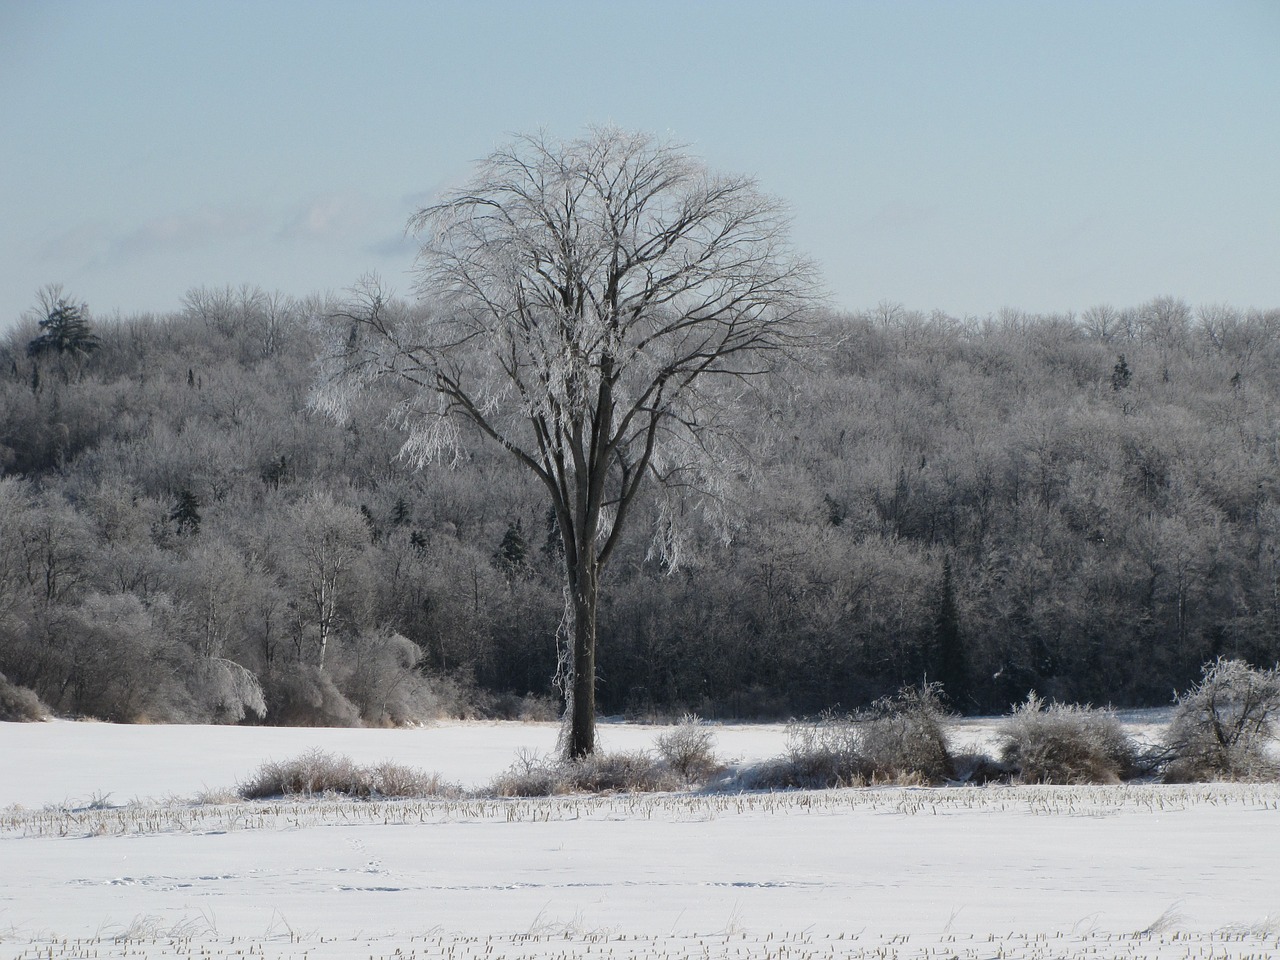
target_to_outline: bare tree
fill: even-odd
[[[353,578],[353,568],[368,541],[367,531],[359,513],[324,494],[314,494],[298,502],[289,509],[288,576],[298,594],[304,622],[313,633],[317,651],[315,667],[324,672],[330,642],[341,623],[343,597]]]
[[[1121,323],[1120,313],[1115,308],[1108,304],[1100,304],[1088,308],[1081,314],[1080,323],[1089,338],[1104,343],[1109,343],[1119,338]]]
[[[419,286],[427,311],[392,310],[377,284],[364,286],[359,302],[336,322],[328,384],[342,388],[391,374],[412,386],[399,414],[411,432],[403,453],[419,465],[458,454],[460,424],[469,423],[509,452],[543,483],[554,509],[564,549],[566,620],[572,645],[566,672],[566,755],[579,758],[594,751],[596,617],[600,580],[647,478],[660,488],[703,487],[713,473],[716,394],[725,383],[766,371],[781,352],[802,345],[810,335],[805,319],[815,295],[815,270],[787,245],[787,220],[778,202],[762,194],[753,179],[715,174],[677,145],[614,129],[599,129],[568,143],[537,135],[521,137],[482,161],[468,184],[410,218],[409,229],[424,238],[419,258]],[[677,547],[671,509],[664,509],[659,524],[659,548],[670,555]],[[319,405],[339,414],[344,406],[344,390],[325,389]]]

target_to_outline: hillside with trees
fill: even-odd
[[[1218,655],[1269,665],[1280,659],[1280,426],[1280,311],[1246,311],[1161,298],[1131,309],[1095,308],[1078,317],[1006,314],[974,321],[890,306],[822,319],[823,348],[743,390],[729,410],[740,446],[718,511],[688,510],[679,565],[652,543],[663,502],[641,493],[600,595],[597,705],[604,714],[778,717],[859,706],[921,678],[940,681],[960,711],[1002,711],[1034,690],[1047,699],[1127,705],[1165,704]],[[310,405],[318,356],[312,322],[345,309],[341,297],[298,301],[246,287],[192,290],[176,313],[102,318],[53,289],[0,345],[0,673],[62,714],[128,721],[396,724],[447,714],[553,717],[561,694],[553,685],[564,603],[560,540],[542,488],[500,449],[464,432],[459,463],[415,467],[397,455],[406,438],[386,416],[402,397],[382,382],[359,394],[340,425]]]

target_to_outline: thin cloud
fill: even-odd
[[[937,206],[919,206],[901,201],[891,201],[882,205],[873,215],[867,223],[868,230],[873,234],[905,232],[927,226],[937,218],[939,212]]]
[[[242,238],[258,232],[262,226],[262,219],[259,214],[239,206],[211,207],[154,218],[147,221],[112,244],[112,254],[131,255],[148,253],[157,250],[190,249]]]
[[[367,198],[354,194],[326,194],[314,198],[295,209],[277,235],[281,239],[335,239],[363,233],[377,216]]]
[[[400,258],[413,255],[417,252],[419,242],[410,236],[399,234],[371,243],[364,248],[365,252],[384,258]]]
[[[427,190],[413,192],[403,195],[400,202],[405,209],[416,210],[433,205],[443,196],[445,188],[442,184]]]
[[[101,222],[90,221],[76,225],[49,238],[38,248],[37,257],[40,262],[62,264],[73,262],[90,262],[104,256],[110,248],[112,242],[109,232]]]
[[[131,229],[120,230],[100,220],[84,221],[53,235],[36,248],[36,260],[62,271],[111,269],[123,262],[152,254],[212,247],[240,240],[262,232],[264,220],[260,214],[241,205],[224,205],[163,215],[146,220]]]

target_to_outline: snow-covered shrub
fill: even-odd
[[[498,693],[486,698],[480,698],[479,708],[488,719],[511,720],[526,722],[554,722],[560,719],[561,709],[555,700],[548,696],[531,693],[520,695],[508,693]]]
[[[371,796],[407,798],[450,797],[460,796],[461,792],[459,788],[442,780],[439,774],[388,761],[365,768],[371,783]]]
[[[673,791],[681,788],[686,784],[663,763],[644,751],[612,753],[598,751],[578,760],[566,760],[543,758],[533,755],[522,755],[513,766],[490,785],[487,792],[497,796],[524,797],[549,796],[573,793],[640,792]]]
[[[570,761],[563,764],[566,777],[574,792],[649,792],[677,790],[685,785],[673,772],[647,752],[642,751],[613,753],[598,751],[576,761]]]
[[[1024,782],[1066,784],[1117,783],[1136,774],[1137,751],[1112,711],[1088,706],[1046,703],[1033,692],[1004,722],[999,732],[1001,760],[1016,779]]]
[[[873,779],[898,782],[919,781],[937,783],[952,777],[953,765],[945,730],[946,712],[941,703],[939,686],[925,683],[918,687],[904,687],[894,696],[880,699],[867,711],[859,715],[859,749],[869,776]]]
[[[739,775],[738,784],[747,789],[828,788],[866,784],[868,780],[868,770],[860,749],[858,723],[856,717],[825,714],[816,719],[790,722],[787,728],[787,747],[784,756],[761,764]]]
[[[364,724],[374,726],[398,726],[435,719],[443,714],[428,679],[417,668],[423,657],[421,647],[399,634],[385,629],[358,635],[335,653],[335,672],[340,677],[339,686],[343,693],[356,707]]]
[[[951,776],[952,763],[944,728],[945,715],[936,686],[904,687],[896,695],[878,700],[869,709],[846,717],[827,713],[814,720],[792,722],[787,729],[787,753],[782,757],[760,765],[740,775],[739,785],[749,789],[824,788],[862,785],[873,782],[936,783]]]
[[[273,671],[266,679],[265,689],[267,706],[271,717],[279,725],[353,727],[361,725],[359,709],[337,687],[332,676],[309,664],[299,663],[286,663]]]
[[[532,693],[520,694],[487,690],[479,686],[468,669],[458,671],[425,673],[419,678],[424,685],[416,694],[429,698],[431,719],[447,718],[466,720],[512,720],[526,722],[553,722],[560,719],[560,707],[553,698]]]
[[[250,779],[239,786],[239,795],[246,799],[334,794],[360,798],[381,797],[408,797],[419,798],[459,795],[459,789],[443,782],[438,775],[389,762],[369,766],[357,764],[349,758],[316,749],[290,760],[265,762]]]
[[[65,679],[56,699],[45,690],[50,705],[62,712],[94,717],[115,722],[188,722],[205,720],[189,689],[193,658],[190,648],[174,636],[178,612],[167,598],[158,595],[145,602],[131,593],[90,593],[58,619],[50,632],[49,655],[62,661]]]
[[[0,673],[0,722],[36,722],[49,719],[50,711],[34,692],[24,687],[18,686],[10,682],[3,673]]]
[[[660,759],[672,770],[687,782],[703,783],[720,768],[715,753],[715,740],[713,732],[694,714],[686,714],[675,728],[655,738],[655,748]]]
[[[263,690],[256,676],[241,664],[221,657],[198,658],[192,666],[188,682],[193,698],[201,705],[209,720],[219,723],[239,723],[248,713],[252,713],[259,719],[265,718],[267,711]]]
[[[334,755],[316,748],[298,757],[284,761],[269,761],[263,764],[249,780],[240,785],[240,794],[246,799],[257,799],[282,796],[306,796],[331,792],[341,794],[358,795],[358,766],[348,757]]]
[[[1220,779],[1243,780],[1271,779],[1280,774],[1276,761],[1267,755],[1267,743],[1276,737],[1277,719],[1280,715],[1280,670],[1275,668],[1264,670],[1253,668],[1243,661],[1221,658],[1204,666],[1201,682],[1180,696],[1165,740],[1171,759],[1164,772],[1165,781],[1180,782]]]
[[[490,784],[486,792],[494,796],[507,797],[533,797],[550,796],[569,792],[569,787],[563,775],[563,762],[526,751],[520,751],[513,765]]]

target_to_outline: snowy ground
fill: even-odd
[[[59,722],[0,727],[0,957],[429,957],[433,958],[694,957],[1261,957],[1280,956],[1280,786],[884,789],[806,793],[525,800],[191,804],[192,795],[233,785],[267,759],[285,759],[317,746],[367,762],[393,758],[475,786],[508,767],[518,751],[551,752],[557,733],[552,725],[457,724],[407,731],[189,727],[133,727]],[[747,762],[781,753],[782,727],[717,727],[718,752]],[[611,749],[648,746],[661,728],[606,725],[601,735]],[[960,743],[988,740],[990,726],[967,721],[955,731]]]

